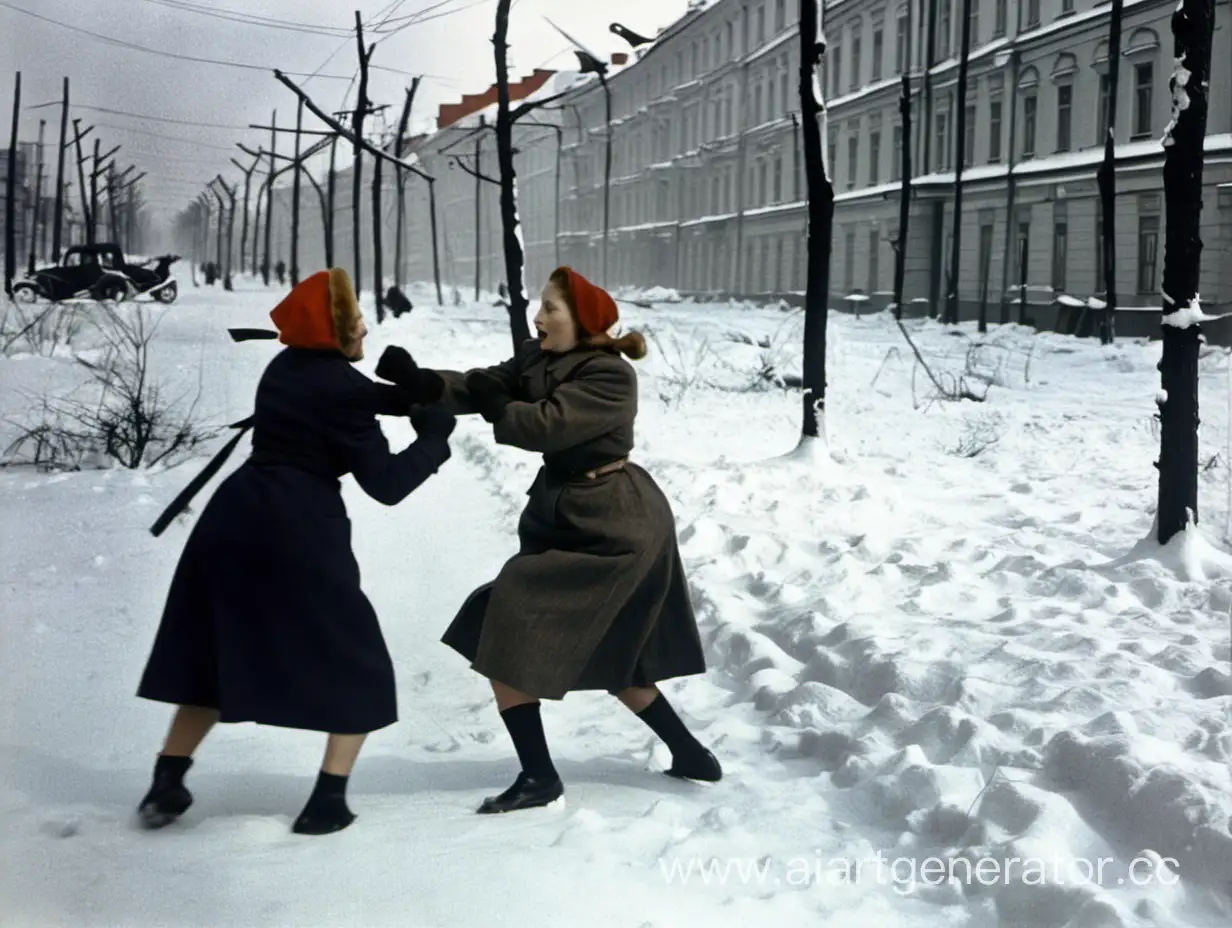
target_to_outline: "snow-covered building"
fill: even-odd
[[[835,306],[853,294],[884,306],[892,287],[901,171],[900,74],[909,61],[914,79],[911,139],[913,194],[907,243],[906,301],[939,310],[950,259],[955,158],[965,155],[960,294],[962,317],[972,318],[985,303],[990,319],[1017,318],[1013,290],[1026,278],[1030,316],[1050,328],[1061,293],[1083,300],[1103,293],[1100,209],[1095,178],[1110,110],[1107,97],[1108,0],[973,0],[964,138],[956,139],[956,89],[962,28],[960,0],[915,0],[909,15],[904,0],[834,0],[824,7],[827,158],[837,196],[830,281]],[[649,44],[608,57],[612,160],[605,245],[606,97],[595,75],[537,72],[524,82],[511,75],[515,99],[567,94],[517,125],[514,142],[530,295],[559,260],[611,286],[668,286],[687,292],[787,297],[804,289],[806,206],[801,146],[796,0],[713,0],[697,4]],[[1126,0],[1116,112],[1118,297],[1121,307],[1157,307],[1163,259],[1162,137],[1171,117],[1172,42],[1170,0]],[[505,276],[497,187],[466,172],[498,178],[494,132],[474,130],[496,120],[495,89],[441,108],[437,130],[417,140],[412,150],[436,182],[442,276],[461,292],[494,291]],[[1207,306],[1232,304],[1232,72],[1232,32],[1216,28],[1206,149],[1202,296]],[[431,279],[427,185],[413,179],[408,189],[408,276]],[[924,49],[930,9],[935,16],[932,54]],[[1227,22],[1229,1],[1219,0],[1215,22]],[[386,233],[386,268],[392,267],[393,231]]]

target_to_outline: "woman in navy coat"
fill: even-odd
[[[179,706],[155,768],[153,785],[138,810],[147,827],[160,827],[178,818],[193,801],[182,780],[195,750],[215,722],[251,722],[329,733],[317,786],[292,830],[320,835],[345,828],[354,818],[344,799],[347,779],[367,733],[397,720],[394,672],[375,612],[361,588],[339,477],[350,473],[369,496],[388,506],[401,501],[449,459],[454,416],[438,405],[411,409],[405,392],[399,401],[352,366],[363,354],[364,325],[347,272],[335,268],[304,279],[271,314],[285,348],[270,362],[257,388],[251,457],[223,482],[198,519],[177,566],[138,696]],[[410,415],[419,439],[398,454],[391,453],[375,415],[397,411]]]

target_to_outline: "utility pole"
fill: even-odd
[[[272,268],[271,259],[271,235],[273,219],[273,195],[274,179],[277,172],[276,157],[277,126],[275,109],[271,116],[271,130],[269,174],[266,196],[266,208],[264,238],[264,257],[261,271],[264,284],[268,287],[270,283],[270,276]]]
[[[5,275],[4,284],[5,294],[11,298],[13,291],[13,281],[16,275],[17,250],[16,235],[16,189],[18,134],[19,130],[21,87],[21,71],[16,72],[15,91],[12,115],[11,139],[8,152],[7,167],[5,221]]]
[[[58,264],[60,259],[62,239],[65,181],[64,176],[66,151],[69,143],[67,137],[70,91],[69,77],[64,77],[63,82],[63,90],[62,107],[57,165],[54,224],[51,261]]]
[[[297,109],[293,162],[296,166],[292,171],[292,198],[291,209],[292,213],[290,255],[290,280],[293,287],[299,283],[299,231],[301,180],[299,166],[301,155],[301,140],[303,129],[304,102],[300,100]]]
[[[80,129],[80,119],[74,119],[73,123],[75,136],[74,140],[76,155],[79,184],[79,194],[82,206],[82,220],[86,237],[88,243],[93,244],[91,229],[91,215],[88,200],[87,186],[85,180],[84,165],[85,157],[82,151],[81,143],[85,136],[93,130],[93,126],[88,127],[83,133]]]
[[[29,275],[34,275],[36,268],[36,253],[39,241],[40,220],[42,215],[42,191],[44,171],[44,133],[46,124],[46,120],[40,120],[37,150],[37,156],[38,160],[32,224],[30,238],[28,266],[27,270]]]
[[[396,170],[397,204],[395,241],[395,286],[401,290],[405,281],[406,271],[404,264],[405,204],[406,171],[400,167]],[[418,75],[413,79],[412,86],[407,89],[403,110],[399,121],[395,146],[395,154],[400,159],[405,155],[405,140],[414,99],[421,79]]]
[[[356,35],[360,75],[357,101],[353,116],[353,135],[352,239],[354,259],[353,279],[355,294],[359,297],[362,287],[361,213],[363,121],[369,107],[368,92],[368,73],[370,59],[376,44],[365,50],[361,15],[358,9],[355,13]],[[376,287],[379,296],[379,280]]]
[[[117,146],[104,155],[100,155],[100,140],[96,137],[94,143],[93,165],[91,173],[91,233],[90,244],[96,243],[98,234],[99,200],[98,180],[107,170],[106,163],[122,146]]]
[[[480,299],[481,283],[481,224],[482,162],[481,163],[483,131],[476,134],[474,159],[475,157],[475,270],[474,298],[477,303]],[[485,119],[481,114],[479,122],[481,128],[485,126]]]

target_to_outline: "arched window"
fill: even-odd
[[[1077,59],[1073,54],[1067,53],[1061,53],[1056,58],[1052,67],[1051,76],[1054,81],[1061,81],[1071,77],[1077,70]]]
[[[1158,49],[1160,44],[1157,34],[1150,28],[1139,28],[1132,33],[1129,40],[1126,44],[1124,53],[1127,58],[1151,53]]]

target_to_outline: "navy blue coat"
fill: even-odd
[[[138,696],[159,701],[219,709],[222,722],[243,721],[335,733],[365,733],[397,721],[393,666],[374,610],[361,589],[359,569],[351,547],[351,526],[341,494],[339,477],[349,473],[369,496],[388,506],[400,502],[450,458],[447,438],[427,433],[398,454],[392,453],[375,417],[408,410],[397,389],[373,383],[338,352],[286,348],[270,362],[257,388],[251,457],[221,484],[192,530],[176,570]]]

